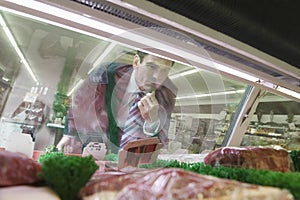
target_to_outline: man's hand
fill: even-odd
[[[149,93],[144,96],[138,103],[138,106],[140,110],[141,114],[141,115],[145,120],[147,123],[151,123],[156,121],[159,119],[158,115],[159,105],[157,100],[155,96],[155,91],[151,92],[153,93]]]
[[[72,138],[73,137],[64,135],[57,145],[56,148],[57,146],[58,151],[62,152],[63,151],[65,153],[72,153],[73,149],[72,145],[71,147],[71,142]]]

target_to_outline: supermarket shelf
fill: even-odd
[[[262,134],[256,133],[254,134],[247,132],[244,134],[252,136],[264,137],[273,138],[280,139],[284,139],[286,138],[282,136],[272,135],[266,134]]]
[[[52,123],[47,123],[47,127],[52,128],[58,128],[63,129],[66,127],[64,125]]]

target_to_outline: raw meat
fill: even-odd
[[[130,200],[134,199],[145,200],[229,200],[242,200],[246,199],[275,200],[292,200],[293,196],[286,190],[270,187],[259,186],[240,182],[203,175],[181,169],[173,168],[166,168],[146,172],[118,175],[105,176],[96,183],[97,181],[82,189],[81,194],[81,198],[84,200],[96,200],[100,199],[113,200]]]
[[[251,168],[284,172],[290,172],[290,165],[291,161],[287,150],[281,149],[277,149],[269,147],[223,147],[215,150],[209,153],[204,159],[204,163],[214,166],[220,166],[236,167]]]
[[[1,150],[0,153],[0,186],[9,186],[25,184],[32,184],[36,183],[40,181],[40,179],[38,175],[41,171],[41,165],[37,162],[23,154],[14,152],[12,152],[5,150]]]

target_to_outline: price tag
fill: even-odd
[[[25,102],[34,103],[36,100],[38,96],[38,94],[34,93],[28,93],[30,92],[26,93],[26,94],[23,101]]]

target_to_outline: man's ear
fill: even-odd
[[[139,66],[138,65],[140,62],[140,58],[136,53],[133,59],[133,67]]]

